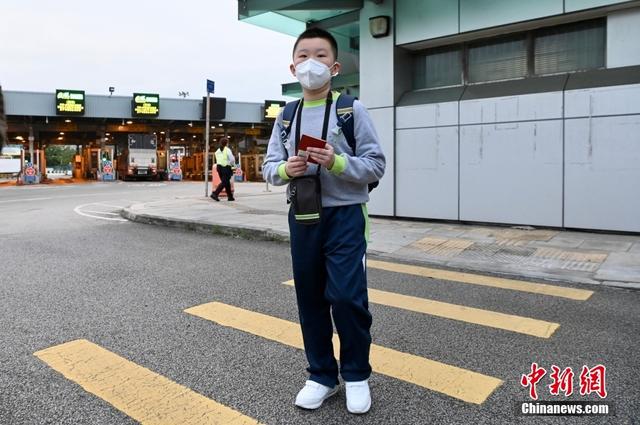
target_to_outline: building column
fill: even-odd
[[[369,1],[365,1],[360,13],[360,99],[368,109],[379,137],[382,149],[386,157],[386,169],[385,174],[378,187],[370,193],[369,213],[376,215],[395,216],[395,130],[394,56],[395,50],[395,30],[394,7],[395,1],[389,0],[379,4]],[[389,35],[385,37],[375,38],[369,32],[369,18],[376,16],[389,16],[391,28]]]

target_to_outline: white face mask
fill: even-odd
[[[329,67],[322,63],[312,58],[310,58],[305,61],[298,64],[295,68],[295,74],[297,79],[304,88],[311,90],[319,89],[329,82],[332,76],[331,75]]]

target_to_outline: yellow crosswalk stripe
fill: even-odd
[[[368,288],[368,294],[370,302],[439,317],[511,331],[543,338],[548,338],[561,326],[556,323],[481,309],[394,293]],[[282,283],[289,286],[294,286],[294,281],[290,280]]]
[[[414,275],[424,277],[477,285],[499,288],[545,295],[565,298],[582,301],[589,299],[594,291],[566,287],[501,278],[483,275],[442,270],[419,266],[408,265],[374,260],[368,260],[367,264],[369,268]]]
[[[160,375],[123,358],[87,340],[79,339],[38,351],[34,355],[67,378],[110,404],[127,415],[143,424],[157,425],[166,424],[182,424],[197,425],[232,424],[236,425],[259,424],[256,420],[205,397]]]
[[[418,385],[470,403],[481,404],[503,383],[500,379],[425,358],[372,344],[370,354],[370,363],[375,372]],[[229,327],[246,332],[296,348],[304,349],[300,326],[296,323],[218,302],[211,302],[184,310],[190,314]],[[334,333],[333,342],[335,356],[339,357],[339,338]]]

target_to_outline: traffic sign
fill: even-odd
[[[28,176],[34,176],[35,174],[35,169],[32,167],[30,166],[25,169],[25,174]]]
[[[215,82],[207,79],[207,92],[213,94],[214,92],[215,86]]]

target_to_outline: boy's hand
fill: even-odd
[[[309,147],[307,148],[308,152],[313,159],[318,163],[328,169],[332,169],[335,159],[334,151],[333,146],[326,142],[324,149],[320,148]]]
[[[288,159],[285,165],[285,171],[288,176],[293,177],[298,177],[304,175],[307,169],[307,163],[305,159],[299,156],[292,156],[288,158]]]

